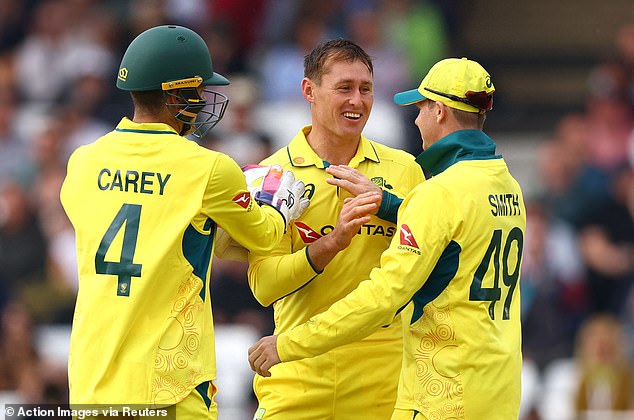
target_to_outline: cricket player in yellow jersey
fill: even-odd
[[[258,301],[266,306],[274,304],[275,332],[283,333],[306,321],[355,289],[361,280],[367,278],[396,232],[395,220],[398,207],[407,193],[424,180],[423,172],[411,155],[367,139],[362,133],[373,105],[373,68],[371,59],[361,47],[347,40],[338,39],[319,44],[305,59],[305,77],[302,82],[302,91],[311,108],[312,124],[301,129],[290,144],[263,161],[263,165],[279,164],[304,182],[311,201],[310,207],[289,229],[279,245],[270,252],[251,251],[249,255],[249,283]],[[369,336],[315,358],[288,363],[274,368],[274,376],[267,378],[256,375],[254,385],[259,404],[255,419],[285,419],[383,419],[390,415],[395,401],[402,356],[402,334],[399,324],[375,332]],[[355,232],[348,232],[342,240],[337,220],[368,213],[368,208],[375,213]],[[368,207],[360,206],[340,216],[344,200],[365,191],[377,191],[377,196],[367,201]]]
[[[268,173],[258,197],[251,197],[240,167],[227,156],[204,148],[182,136],[206,131],[222,118],[228,98],[216,92],[203,90],[208,85],[227,85],[228,80],[213,71],[209,50],[201,37],[189,29],[178,26],[158,26],[145,31],[133,40],[123,57],[116,86],[131,92],[134,108],[134,119],[123,118],[116,129],[93,143],[79,148],[71,156],[61,194],[62,203],[75,229],[79,272],[79,289],[72,329],[69,362],[70,403],[74,406],[95,405],[119,407],[118,416],[124,414],[124,406],[171,407],[178,418],[217,419],[214,380],[216,376],[213,324],[209,282],[216,227],[220,225],[247,249],[263,253],[273,249],[284,233],[288,222],[298,216],[307,204],[303,183],[294,180],[292,173],[274,168]]]
[[[400,313],[404,334],[404,356],[397,400],[392,420],[449,419],[517,419],[520,412],[521,340],[519,278],[526,218],[522,192],[501,156],[495,153],[496,144],[482,130],[486,113],[492,106],[494,87],[489,74],[476,61],[450,58],[440,61],[432,67],[417,89],[396,94],[395,102],[400,105],[415,104],[420,110],[415,122],[421,132],[423,151],[416,159],[433,176],[413,190],[404,200],[398,212],[397,231],[378,268],[350,294],[307,322],[276,336],[264,337],[249,350],[252,369],[265,377],[275,378],[279,369],[276,363],[309,358],[362,338],[388,324]],[[344,206],[354,208],[365,195],[347,200]]]

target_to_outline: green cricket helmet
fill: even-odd
[[[176,109],[174,117],[185,124],[181,136],[192,133],[199,138],[221,120],[224,114],[228,100],[224,94],[209,90],[204,90],[204,97],[199,94],[199,86],[220,86],[230,84],[227,79],[214,71],[209,50],[204,40],[195,32],[185,27],[173,25],[164,25],[151,28],[138,35],[127,48],[120,65],[116,86],[120,89],[130,91],[162,90],[169,95],[177,97],[180,102],[176,104],[165,104]]]

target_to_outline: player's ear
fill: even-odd
[[[302,89],[302,93],[304,97],[308,102],[313,103],[314,101],[314,83],[311,79],[304,77],[302,80],[301,85]]]
[[[437,122],[439,122],[447,118],[447,114],[449,111],[448,107],[440,101],[436,101],[435,104],[435,115]]]

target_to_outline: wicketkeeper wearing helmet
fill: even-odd
[[[171,25],[151,28],[133,40],[122,59],[117,78],[117,88],[130,91],[134,106],[133,119],[123,118],[115,130],[74,152],[68,163],[68,172],[61,191],[62,204],[76,231],[79,290],[72,330],[69,361],[70,402],[73,407],[98,408],[101,417],[108,413],[153,415],[150,410],[165,410],[179,418],[216,419],[214,335],[209,283],[216,228],[221,225],[239,244],[252,251],[268,252],[278,243],[290,221],[298,216],[308,203],[303,196],[305,186],[288,171],[271,170],[266,179],[266,192],[253,199],[238,165],[226,155],[206,149],[181,136],[191,134],[199,137],[221,120],[227,104],[227,97],[205,89],[209,86],[227,85],[230,81],[214,71],[209,51],[203,39],[190,29]]]

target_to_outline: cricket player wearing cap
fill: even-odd
[[[350,294],[307,322],[277,336],[264,337],[249,350],[251,367],[262,376],[275,375],[269,368],[276,363],[313,357],[338,346],[357,340],[389,323],[400,313],[404,335],[404,353],[397,401],[392,416],[393,420],[452,418],[461,419],[511,419],[519,416],[521,364],[521,338],[519,280],[526,216],[521,188],[510,173],[502,157],[495,152],[496,144],[482,130],[486,112],[492,109],[494,87],[490,76],[480,64],[471,60],[450,58],[434,64],[417,89],[394,95],[398,105],[416,105],[420,110],[415,122],[420,131],[424,150],[416,161],[433,176],[417,187],[405,198],[398,212],[397,233],[381,258],[381,264]],[[355,206],[356,197],[345,204]]]
[[[246,249],[265,252],[276,246],[290,221],[298,216],[306,205],[303,182],[295,181],[291,172],[274,168],[267,174],[266,191],[252,198],[240,167],[226,155],[206,149],[183,137],[186,133],[199,134],[211,128],[222,118],[227,101],[226,96],[205,87],[230,84],[228,80],[213,70],[210,53],[203,39],[193,31],[182,26],[167,25],[151,28],[137,36],[129,46],[122,60],[117,79],[117,87],[130,92],[134,105],[133,119],[123,118],[116,129],[90,144],[78,148],[68,161],[68,171],[61,190],[61,201],[76,233],[79,289],[72,328],[69,361],[70,404],[94,409],[96,405],[106,406],[101,417],[123,415],[125,407],[172,407],[171,412],[179,418],[216,419],[217,415],[214,380],[216,376],[214,336],[209,280],[217,225],[221,225]]]

